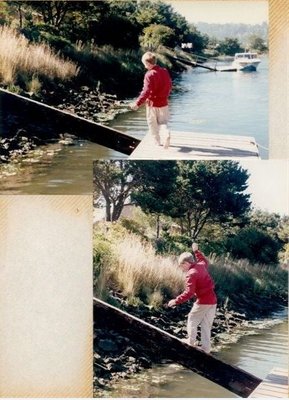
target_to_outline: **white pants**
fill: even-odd
[[[165,139],[170,138],[170,132],[168,128],[169,114],[168,106],[160,107],[152,107],[148,105],[146,107],[146,114],[147,122],[150,134],[152,134],[155,140],[159,145],[160,141],[160,127],[163,126],[163,130],[165,135]]]
[[[195,303],[192,308],[188,316],[187,325],[188,341],[190,345],[194,345],[197,335],[197,328],[201,323],[201,347],[205,352],[209,353],[211,348],[210,342],[211,334],[211,330],[213,322],[216,312],[216,305],[209,305],[197,304]]]

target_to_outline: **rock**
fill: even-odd
[[[98,341],[98,347],[102,350],[106,352],[114,352],[118,350],[118,346],[111,340],[107,339],[103,339]]]
[[[137,356],[137,354],[136,350],[132,347],[127,347],[125,351],[122,353],[126,356],[133,356],[133,357]]]
[[[150,368],[152,365],[151,359],[150,361],[148,358],[144,357],[140,357],[138,360],[138,361],[141,366],[141,367],[146,368]]]

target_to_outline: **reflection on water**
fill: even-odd
[[[156,397],[179,398],[193,397],[204,398],[233,398],[237,396],[223,388],[178,365],[172,364],[168,365],[157,365],[152,369],[143,373],[139,376],[117,383],[112,391],[102,394],[102,397]],[[244,336],[236,343],[229,346],[216,355],[217,357],[228,363],[241,368],[250,373],[260,378],[264,379],[274,367],[288,368],[288,326],[287,321],[279,322],[274,325],[269,323],[254,327],[254,334],[248,336]]]

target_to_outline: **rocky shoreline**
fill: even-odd
[[[118,100],[116,95],[101,93],[98,88],[93,90],[85,86],[78,89],[66,89],[63,85],[59,91],[44,92],[37,96],[23,92],[21,95],[55,107],[61,110],[75,114],[86,119],[92,120],[99,123],[104,124],[111,120],[118,114],[129,111],[127,105],[127,101]],[[78,139],[72,135],[68,136],[64,133],[57,138],[51,136],[50,140],[45,132],[43,139],[39,133],[36,137],[35,132],[30,132],[20,125],[16,131],[14,127],[5,136],[0,139],[0,163],[9,163],[10,161],[22,159],[27,154],[40,146],[43,146],[52,142],[59,141],[60,144],[64,144],[72,145],[76,144]]]
[[[62,98],[60,103],[56,104],[56,108],[76,114],[81,117],[92,120],[98,123],[105,124],[113,119],[117,115],[129,111],[128,105],[128,101],[120,100],[118,99],[117,95],[113,95],[108,93],[104,93],[99,90],[99,88],[91,89],[86,86],[84,86],[79,89],[70,89]],[[55,102],[54,98],[53,102]]]
[[[102,393],[108,391],[116,381],[128,378],[134,374],[138,373],[145,369],[152,367],[152,365],[171,361],[161,359],[159,355],[144,348],[138,343],[134,343],[130,340],[117,332],[102,326],[101,321],[95,321],[94,334],[94,397],[101,397]],[[164,308],[159,310],[153,310],[146,306],[127,306],[124,300],[118,299],[120,307],[125,311],[157,327],[176,336],[181,339],[186,337],[186,317],[191,308],[191,304],[187,303],[181,305],[173,309]],[[250,320],[254,319],[252,312],[249,319],[247,313],[241,313],[228,309],[226,304],[222,307],[218,307],[212,330],[212,352],[217,353],[222,347],[238,340],[238,337],[243,335]],[[275,302],[267,308],[267,315],[270,315],[270,310],[276,309],[281,306],[280,302]],[[255,318],[260,317],[261,313],[255,312]]]

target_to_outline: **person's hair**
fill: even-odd
[[[147,53],[144,53],[142,57],[142,61],[143,63],[146,62],[151,63],[149,64],[155,65],[156,63],[156,57],[154,53],[150,52],[145,52]]]
[[[193,263],[195,260],[193,255],[189,252],[185,252],[181,254],[178,259],[178,265],[180,265],[184,262],[188,262]]]

